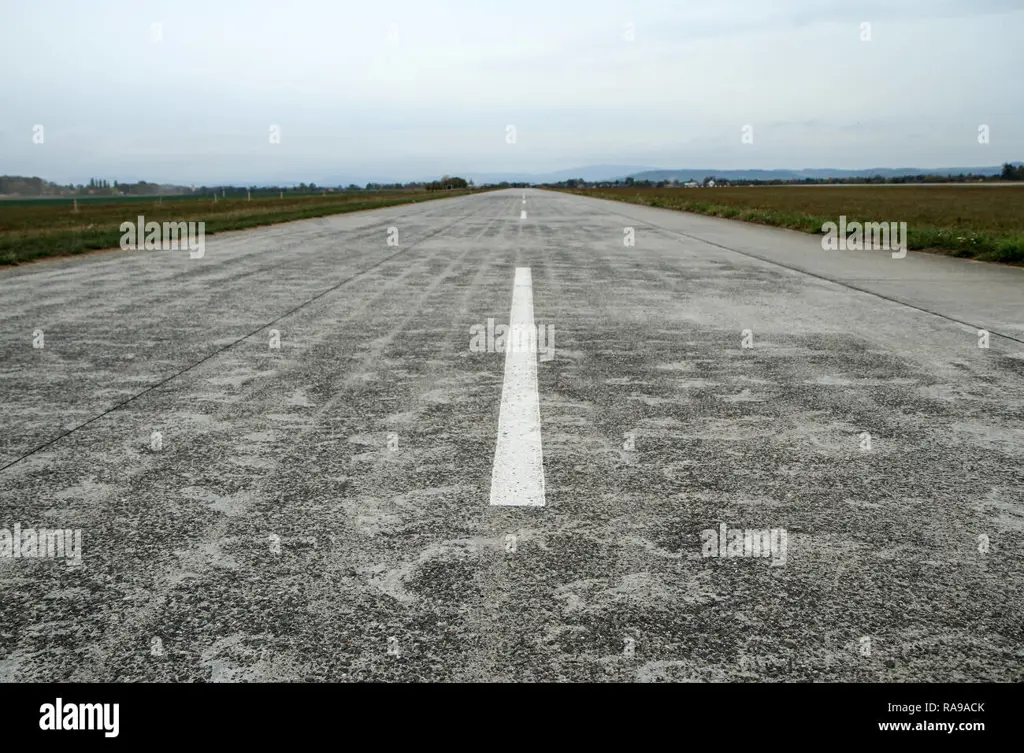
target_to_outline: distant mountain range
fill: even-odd
[[[688,168],[666,169],[647,166],[598,164],[542,173],[516,172],[464,172],[454,167],[448,174],[471,180],[478,186],[503,182],[540,184],[561,182],[572,179],[581,179],[588,182],[623,180],[629,176],[637,180],[664,181],[700,181],[709,176],[737,180],[788,180],[871,177],[878,176],[885,178],[922,175],[949,175],[970,174],[988,176],[998,176],[1003,166],[919,168],[871,168],[859,170],[837,169],[833,168],[760,170],[754,169],[728,170],[709,168]],[[441,179],[441,175],[422,176],[413,181],[382,175],[344,175],[336,174],[316,183],[322,187],[355,185],[364,186],[368,183],[392,184],[414,182],[425,183]],[[253,185],[264,186],[298,187],[299,181],[283,180],[276,181],[254,181]]]
[[[871,168],[854,170],[829,168],[813,169],[787,169],[767,170],[749,169],[733,170],[709,168],[694,168],[662,169],[645,167],[614,165],[594,165],[547,173],[494,173],[461,175],[478,184],[508,182],[555,183],[570,179],[582,179],[589,182],[621,180],[631,176],[635,180],[666,181],[678,180],[682,182],[693,180],[699,181],[709,176],[737,180],[789,180],[872,177],[877,176],[888,178],[921,175],[949,175],[970,174],[987,176],[1000,175],[1003,166],[918,168]]]
[[[663,169],[646,166],[601,164],[584,166],[544,173],[506,172],[477,173],[454,170],[449,175],[473,181],[477,186],[502,183],[551,184],[576,179],[591,183],[630,179],[638,181],[702,181],[707,177],[729,180],[787,181],[871,178],[877,176],[886,179],[925,175],[938,176],[954,176],[971,174],[981,176],[998,176],[1002,174],[1002,166],[915,168],[871,168],[855,170],[830,168],[806,169],[741,169],[689,168]],[[187,193],[195,188],[165,184],[155,184],[142,181],[135,183],[120,182],[116,188],[103,181],[103,187],[59,185],[36,177],[0,175],[0,196],[112,195],[120,193],[147,195]],[[351,184],[362,187],[369,183],[391,184],[412,182],[425,183],[437,180],[442,176],[434,175],[411,181],[380,177],[335,175],[320,183],[318,187],[346,187]],[[300,183],[291,181],[253,181],[251,185],[262,186],[298,187]],[[217,186],[246,185],[226,182]],[[1010,162],[1016,167],[1024,166],[1024,162]]]
[[[698,180],[711,176],[727,179],[742,180],[790,180],[844,178],[867,178],[878,176],[885,178],[892,178],[921,175],[951,175],[970,174],[986,176],[1000,175],[1002,171],[1002,165],[978,167],[903,168],[873,168],[854,170],[825,168],[821,169],[777,170],[734,170],[700,169],[648,170],[629,175],[636,180],[648,180],[652,181],[675,180],[683,181]]]

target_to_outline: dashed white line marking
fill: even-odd
[[[536,329],[534,323],[531,269],[516,268],[511,312],[505,350],[506,356],[490,497],[490,505],[519,506],[545,506],[545,492],[537,375]],[[534,346],[524,348],[518,346],[528,340]]]
[[[527,218],[527,214],[526,210],[522,210],[520,219],[525,219]]]

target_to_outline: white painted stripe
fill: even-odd
[[[526,210],[522,210],[521,213],[521,218],[519,219],[525,219],[527,218],[527,214]]]
[[[538,352],[534,319],[531,269],[516,268],[509,327],[505,347],[506,356],[490,497],[490,505],[521,506],[545,506],[545,492],[537,375]],[[512,346],[529,340],[534,346],[525,348]]]

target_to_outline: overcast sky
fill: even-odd
[[[89,177],[202,184],[307,181],[330,184],[348,176],[411,180],[447,173],[543,172],[593,164],[710,168],[898,167],[980,166],[1024,159],[1024,0],[322,0],[0,0],[0,174],[35,175],[59,182],[87,182]],[[989,144],[977,143],[981,125],[989,126]],[[752,126],[753,143],[743,143],[743,127]],[[42,125],[43,144],[32,142],[36,125]],[[280,143],[271,143],[271,126],[279,126]],[[515,126],[515,143],[508,143],[508,125]]]

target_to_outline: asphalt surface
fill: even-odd
[[[824,252],[816,237],[717,219],[534,190],[510,190],[212,236],[200,260],[183,251],[119,251],[0,270],[0,527],[82,530],[81,564],[48,558],[0,558],[0,681],[1019,681],[1024,678],[1024,270],[910,252],[901,260],[882,252]],[[537,362],[545,505],[493,506],[493,473],[506,354],[471,348],[471,327],[509,320],[516,268],[531,269],[534,321],[555,329],[553,358]],[[785,534],[786,550],[770,557],[708,557],[701,532],[723,525]],[[398,227],[400,246],[387,246],[387,227]],[[625,227],[635,228],[635,248],[623,245]],[[977,329],[989,330],[989,348],[980,348]]]

